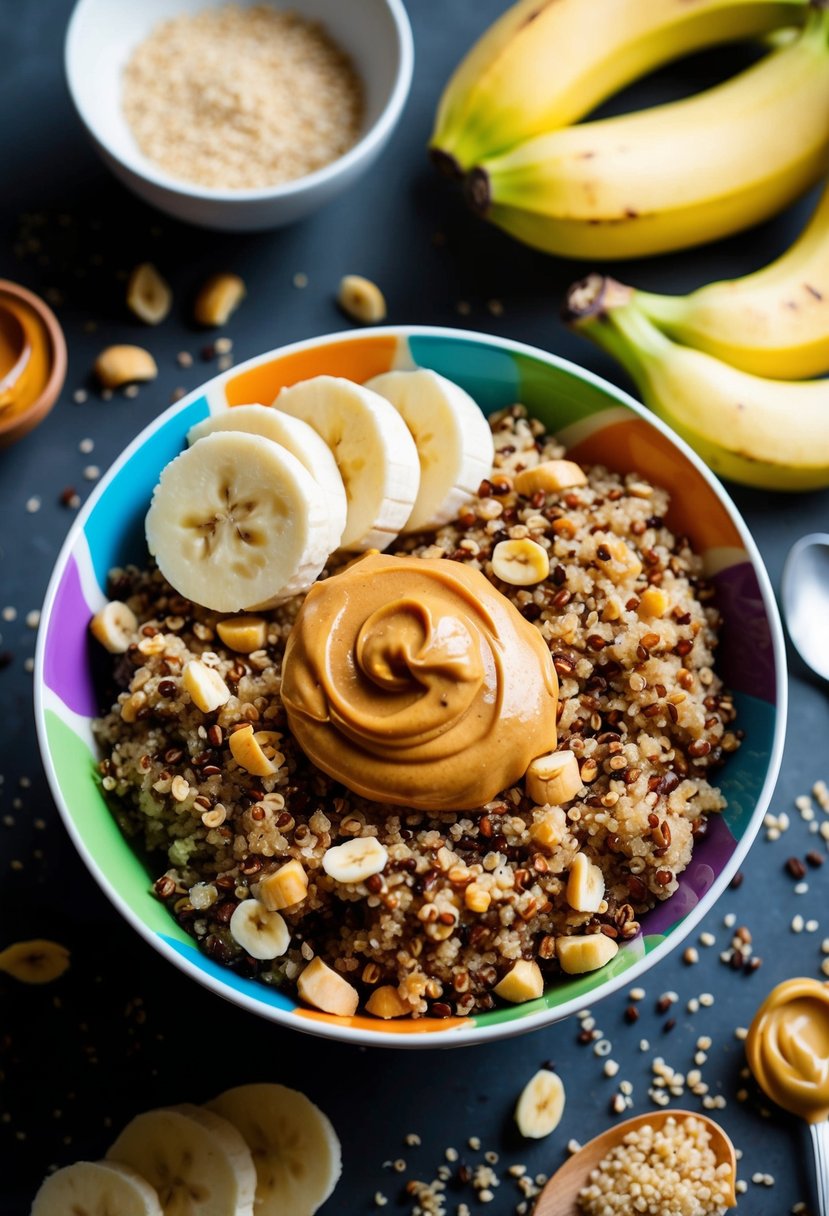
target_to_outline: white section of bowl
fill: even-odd
[[[174,217],[199,226],[228,231],[263,230],[282,226],[313,212],[353,183],[379,155],[399,118],[411,85],[414,57],[411,29],[402,0],[292,0],[282,6],[323,24],[332,37],[349,53],[363,82],[365,97],[364,127],[359,141],[336,161],[307,176],[278,186],[234,191],[209,189],[171,177],[142,154],[129,128],[121,106],[121,76],[133,50],[158,23],[180,14],[217,6],[217,0],[78,0],[68,27],[65,46],[65,67],[70,96],[95,146],[116,177],[141,198]],[[236,0],[245,6],[257,0]]]

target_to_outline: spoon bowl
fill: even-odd
[[[577,1200],[579,1192],[588,1183],[590,1174],[616,1145],[630,1132],[647,1125],[660,1130],[671,1116],[679,1122],[691,1117],[704,1125],[710,1136],[710,1144],[718,1166],[727,1162],[731,1172],[731,1188],[728,1200],[729,1206],[736,1206],[736,1156],[734,1146],[725,1131],[713,1120],[699,1113],[669,1108],[628,1119],[610,1128],[590,1141],[577,1152],[551,1177],[538,1199],[533,1216],[581,1216]]]
[[[829,533],[813,533],[800,538],[792,547],[785,562],[781,584],[783,611],[791,641],[806,665],[825,680],[829,681],[829,576]]]

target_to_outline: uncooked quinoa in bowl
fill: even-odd
[[[765,571],[737,512],[696,457],[623,393],[554,356],[499,339],[410,326],[317,339],[263,355],[220,376],[151,423],[107,473],[70,532],[47,595],[36,663],[36,708],[42,753],[60,811],[83,858],[116,907],[154,947],[209,989],[275,1022],[346,1041],[402,1046],[476,1042],[548,1024],[633,981],[680,942],[728,884],[762,821],[778,766],[786,712],[780,627]],[[400,535],[381,553],[347,553],[304,563],[307,590],[230,605],[185,592],[148,525],[169,470],[225,451],[254,452],[240,406],[296,393],[309,378],[339,376],[350,392],[406,366],[429,369],[470,393],[488,419],[489,461],[466,496],[439,525]],[[343,701],[324,723],[313,707],[326,664],[341,672],[336,629],[316,627],[344,591],[360,602],[353,654],[388,696],[404,696],[419,681],[435,694],[426,706],[466,721],[459,736],[415,714],[408,733],[442,741],[439,762],[412,780],[395,734],[371,733],[375,705]],[[498,671],[499,691],[465,713],[477,675],[456,647],[467,626],[487,668],[493,620],[514,632]],[[418,666],[420,618],[439,621],[450,583],[463,627]],[[410,594],[384,592],[414,569],[434,582]]]

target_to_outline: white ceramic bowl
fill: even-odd
[[[232,231],[260,230],[282,226],[314,211],[350,185],[375,160],[392,132],[409,92],[414,60],[411,28],[401,0],[291,0],[283,6],[323,24],[332,37],[350,54],[366,91],[363,130],[359,141],[339,159],[311,174],[286,184],[258,189],[220,190],[201,187],[169,176],[141,153],[124,117],[120,101],[122,71],[133,50],[158,23],[181,13],[201,11],[219,0],[78,0],[68,27],[65,49],[65,65],[70,96],[98,151],[113,173],[139,197],[177,218],[204,227]],[[236,0],[249,5],[256,0]]]

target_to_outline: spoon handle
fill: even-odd
[[[817,1179],[817,1187],[819,1216],[829,1216],[829,1121],[810,1124]]]

